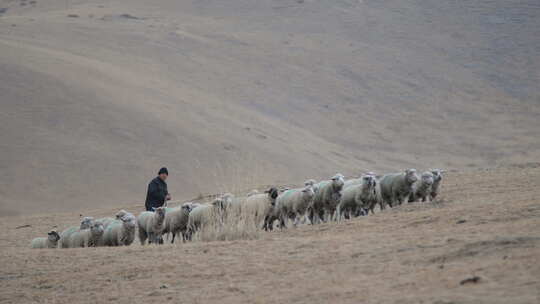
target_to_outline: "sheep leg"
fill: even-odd
[[[147,239],[147,235],[146,232],[139,228],[139,237],[141,245],[145,245]]]
[[[307,213],[308,219],[309,219],[311,224],[313,225],[313,219],[314,213],[313,215],[313,210],[310,208]]]
[[[172,239],[171,244],[173,244],[175,239],[176,233],[172,233]]]
[[[299,214],[294,214],[293,226],[296,228],[298,225],[300,221],[300,219],[298,215]]]
[[[280,228],[281,230],[285,228],[286,230],[287,226],[287,220],[288,216],[286,215],[282,215],[280,219]]]
[[[328,221],[327,220],[326,215],[324,209],[321,209],[319,212],[319,218],[324,222]]]

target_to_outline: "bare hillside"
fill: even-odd
[[[302,227],[282,232],[263,233],[258,240],[181,244],[143,247],[136,243],[129,247],[34,250],[28,248],[31,238],[44,234],[54,224],[61,230],[78,222],[79,213],[8,217],[0,222],[1,237],[0,242],[0,303],[279,303],[537,303],[540,298],[540,199],[540,168],[537,163],[525,166],[449,173],[444,183],[439,203],[413,203],[345,222]],[[97,217],[114,214],[115,208],[106,208],[84,213]],[[141,206],[122,206],[138,213]]]
[[[540,82],[540,5],[535,1],[337,0],[206,1],[78,0],[0,0],[0,215],[96,208],[143,200],[146,184],[160,166],[167,165],[171,172],[169,186],[175,198],[186,199],[204,193],[271,183],[283,184],[341,172],[348,176],[366,170],[390,171],[408,167],[441,167],[448,168],[481,167],[540,160],[540,95],[537,87]]]

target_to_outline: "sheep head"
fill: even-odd
[[[99,236],[103,234],[104,232],[104,227],[103,223],[99,221],[95,221],[94,223],[93,221],[90,227],[91,234],[95,236]]]
[[[431,172],[427,171],[421,175],[421,182],[426,185],[432,185],[434,181],[434,176]]]
[[[153,208],[154,212],[158,217],[159,218],[163,218],[165,217],[166,207],[160,207],[156,208]]]
[[[182,204],[181,209],[186,212],[189,213],[193,210],[194,206],[193,203],[189,202],[185,202],[187,203]]]
[[[338,173],[331,178],[332,186],[336,192],[338,192],[342,189],[345,182],[344,176],[342,174]]]
[[[80,227],[81,230],[90,228],[92,224],[93,220],[94,221],[93,217],[84,217],[81,222]]]
[[[405,172],[405,179],[408,184],[412,184],[418,180],[417,172],[416,169],[406,169]]]
[[[308,201],[312,200],[315,194],[315,193],[314,189],[312,185],[307,185],[304,189],[300,190],[302,191],[302,195],[305,200]]]
[[[272,203],[270,204],[274,205],[276,197],[277,198],[279,194],[279,193],[278,189],[276,187],[272,187],[268,190],[264,192],[267,193]]]
[[[312,186],[316,184],[316,181],[314,179],[311,179],[307,180],[304,182],[304,186]]]
[[[442,180],[442,174],[444,171],[445,170],[436,169],[432,169],[431,172],[432,173],[434,178],[434,182],[438,182]]]
[[[363,187],[367,190],[373,189],[376,186],[377,182],[375,175],[370,174],[366,174],[362,176],[362,183]]]
[[[60,235],[55,231],[53,230],[48,233],[48,239],[49,241],[55,243],[53,242],[57,242],[60,238]]]
[[[134,227],[137,225],[137,221],[136,217],[132,214],[128,212],[124,212],[126,213],[120,218],[119,219],[123,222],[124,226],[130,227]]]
[[[128,215],[128,212],[124,210],[120,210],[120,212],[119,210],[115,216],[117,220],[118,219],[121,220],[127,213]]]

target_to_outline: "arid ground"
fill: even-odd
[[[472,169],[447,173],[439,203],[414,203],[341,223],[323,224],[261,234],[259,239],[222,242],[197,242],[171,245],[143,247],[137,243],[129,247],[108,248],[33,250],[28,248],[30,239],[41,234],[55,224],[60,229],[78,223],[79,213],[6,217],[0,224],[2,235],[0,242],[0,303],[102,303],[110,301],[117,303],[276,303],[539,303],[540,297],[540,163],[492,169]],[[114,213],[115,208],[84,213],[97,217]],[[122,206],[137,213],[142,206]]]

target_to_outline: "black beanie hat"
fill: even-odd
[[[168,175],[169,175],[168,170],[166,167],[163,167],[159,170],[158,175],[159,175],[164,173]]]

